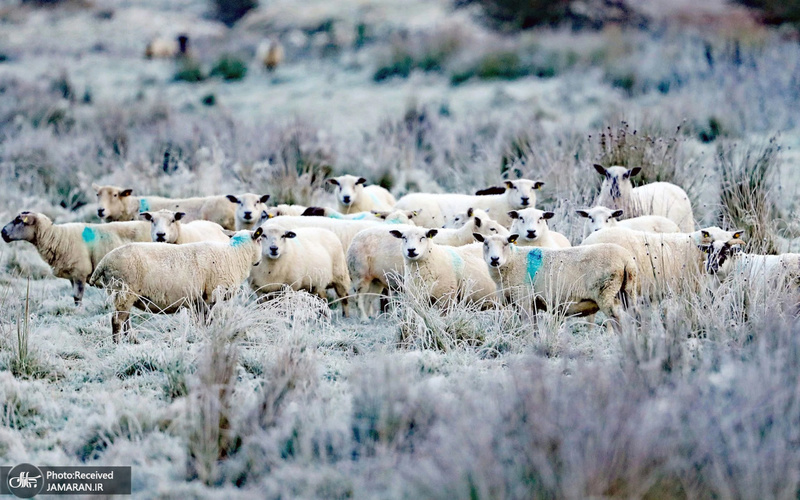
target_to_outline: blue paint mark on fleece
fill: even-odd
[[[368,193],[370,197],[375,204],[379,206],[383,205],[385,204],[378,200],[374,193]]]
[[[231,246],[236,247],[246,243],[250,237],[251,236],[247,233],[242,233],[244,234],[236,234],[232,237],[231,238]]]
[[[457,254],[455,250],[451,249],[447,249],[451,253],[452,259],[452,265],[456,276],[461,276],[463,272],[464,268],[464,262],[462,258]]]
[[[87,226],[88,227],[85,227],[82,233],[82,238],[85,243],[93,243],[97,238],[97,232],[93,229]]]
[[[145,212],[150,210],[150,206],[149,203],[145,198],[141,198],[139,202],[139,211],[140,213]]]
[[[366,214],[360,214],[350,219],[353,220],[363,220],[366,216]]]
[[[542,265],[542,258],[543,260],[541,249],[535,248],[530,250],[527,254],[527,270],[526,283],[533,283],[535,276],[541,267]]]
[[[333,212],[328,215],[329,218],[338,219],[343,219],[343,218],[340,214]]]

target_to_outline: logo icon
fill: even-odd
[[[44,480],[42,472],[39,468],[30,464],[24,463],[16,466],[9,472],[7,481],[9,490],[11,493],[20,498],[31,498],[38,494],[43,490],[44,484]]]

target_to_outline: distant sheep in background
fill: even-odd
[[[623,227],[634,230],[664,233],[680,232],[680,229],[676,223],[666,217],[654,215],[642,216],[621,220],[618,219],[623,216],[624,212],[622,209],[613,210],[602,206],[597,206],[589,209],[576,210],[576,213],[582,217],[589,219],[588,224],[590,232],[594,232],[607,227]]]
[[[245,229],[252,230],[259,225],[260,218],[263,211],[267,209],[266,203],[271,195],[261,195],[249,193],[239,195],[228,195],[226,196],[229,201],[237,205],[236,210],[235,229],[240,230]]]
[[[161,37],[151,40],[147,45],[145,51],[145,58],[149,59],[160,58],[173,58],[177,56],[184,57],[188,55],[188,44],[189,40],[187,34],[181,34],[173,40]]]
[[[555,215],[554,212],[547,212],[534,208],[508,212],[508,214],[513,220],[510,232],[519,235],[519,239],[516,243],[523,246],[531,246],[549,248],[568,248],[572,245],[565,236],[555,231],[550,231],[547,221]]]
[[[372,210],[381,211],[391,211],[396,202],[396,200],[389,191],[382,187],[375,185],[366,186],[367,180],[363,177],[358,177],[351,175],[343,175],[341,176],[327,179],[327,182],[337,187],[336,194],[338,206],[338,211],[347,214],[355,212],[367,212]]]
[[[173,244],[182,244],[206,241],[228,242],[229,238],[220,225],[210,221],[196,220],[185,224],[181,222],[186,213],[167,210],[161,210],[154,212],[142,212],[141,217],[151,223],[151,237],[153,242],[161,242]]]
[[[266,70],[270,72],[274,71],[277,67],[283,63],[285,57],[283,45],[278,40],[268,40],[261,43],[258,49],[258,58],[261,62]]]

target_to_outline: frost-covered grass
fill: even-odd
[[[796,498],[800,489],[800,326],[796,319],[797,289],[767,290],[738,280],[708,283],[698,294],[679,291],[657,304],[643,303],[615,336],[602,326],[548,312],[528,318],[509,307],[484,311],[458,303],[442,311],[408,290],[394,296],[387,313],[368,323],[328,314],[320,299],[294,292],[261,306],[246,292],[213,309],[209,321],[185,311],[172,316],[133,314],[139,344],[111,342],[110,307],[103,292],[89,287],[82,306],[74,308],[68,281],[55,279],[29,243],[0,244],[0,461],[12,463],[132,465],[136,497],[367,498],[646,498]],[[376,9],[358,10],[351,1],[319,2],[301,12],[290,2],[270,2],[231,31],[204,17],[205,1],[98,2],[94,7],[39,11],[13,7],[0,12],[0,53],[9,56],[0,66],[0,223],[24,209],[42,211],[59,221],[94,220],[92,182],[125,185],[143,193],[182,196],[249,191],[270,193],[274,202],[308,203],[323,195],[324,177],[356,172],[400,195],[414,190],[471,192],[517,176],[545,180],[536,204],[557,213],[550,225],[577,245],[585,229],[573,210],[591,205],[601,183],[591,164],[642,165],[644,179],[674,181],[687,189],[699,224],[746,225],[753,249],[797,249],[797,173],[798,45],[775,32],[702,30],[665,24],[646,31],[571,32],[555,29],[503,36],[488,32],[463,9],[452,13],[447,2],[375,2]],[[232,84],[213,77],[196,84],[174,82],[175,64],[140,57],[147,37],[191,28],[199,66],[205,73],[225,53],[247,62],[248,73]],[[286,45],[287,63],[268,76],[249,59],[263,35],[276,36]],[[404,78],[372,79],[393,51],[424,61]],[[512,56],[490,59],[494,53],[517,54],[524,65],[554,64],[545,77],[507,73]],[[479,67],[487,56],[492,70],[452,86],[452,72]],[[51,37],[34,36],[46,26]]]

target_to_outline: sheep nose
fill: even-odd
[[[165,241],[165,233],[157,233],[156,236],[157,241],[161,242]]]
[[[252,212],[248,211],[246,213],[245,211],[243,215],[244,219],[248,220],[252,219]]]
[[[530,239],[534,239],[536,236],[536,231],[528,230],[527,231],[527,238]]]
[[[415,257],[417,254],[416,250],[412,248],[413,249],[408,249],[407,252],[408,257]]]
[[[351,197],[349,196],[343,196],[343,203],[346,204],[350,204],[351,200]]]
[[[269,249],[272,255],[277,255],[278,250],[279,250],[277,246],[270,246]]]
[[[104,217],[104,210],[103,208],[99,208],[97,211],[98,217]]]
[[[524,207],[525,206],[529,205],[529,198],[527,197],[522,197],[521,199],[521,203]]]
[[[2,230],[2,239],[6,242],[10,242],[10,239],[5,227]]]
[[[490,257],[490,265],[494,267],[498,267],[499,265],[499,257]]]

